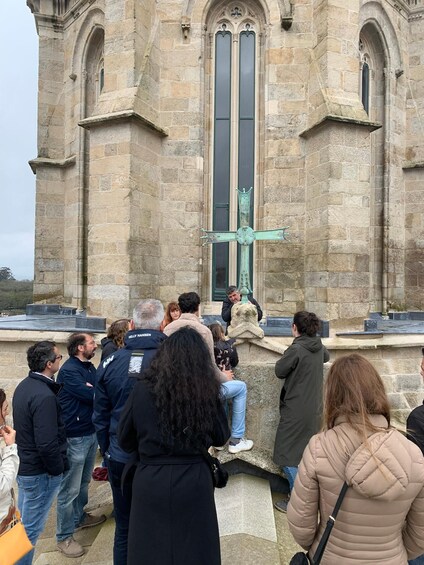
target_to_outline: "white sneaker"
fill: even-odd
[[[234,454],[238,453],[242,451],[248,451],[252,449],[253,445],[253,441],[248,439],[242,438],[241,438],[239,442],[237,444],[233,445],[231,443],[228,445],[228,449],[229,453]]]

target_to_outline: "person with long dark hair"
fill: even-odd
[[[225,444],[230,434],[220,395],[220,388],[207,346],[199,333],[192,328],[183,327],[164,341],[148,369],[141,375],[127,401],[119,425],[119,443],[128,452],[137,451],[138,460],[133,481],[130,523],[128,541],[128,565],[165,565],[220,565],[219,535],[214,498],[214,490],[210,468],[199,451],[198,444],[206,447]]]
[[[320,328],[320,321],[314,313],[299,310],[294,316],[292,326],[293,344],[289,346],[275,366],[275,373],[277,377],[285,380],[280,395],[280,420],[276,434],[273,459],[282,469],[288,479],[290,490],[292,489],[302,454],[310,438],[321,429],[322,421],[323,389],[323,364],[329,360],[329,355],[320,338],[317,334]],[[285,513],[287,509],[287,502],[283,500],[275,503],[275,508]]]
[[[212,334],[214,343],[214,351],[215,361],[218,367],[222,370],[231,370],[237,366],[239,362],[238,353],[235,344],[236,339],[232,338],[226,339],[222,325],[218,322],[208,325]]]
[[[325,387],[325,431],[313,436],[304,452],[287,511],[289,527],[296,541],[313,556],[344,482],[348,486],[321,561],[322,565],[360,565],[364,564],[389,565],[406,565],[407,561],[421,555],[424,550],[424,460],[419,447],[390,425],[390,407],[382,379],[371,363],[357,353],[338,358],[330,368]]]

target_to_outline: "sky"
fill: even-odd
[[[9,267],[17,280],[32,279],[34,272],[34,225],[35,203],[35,177],[27,162],[37,156],[36,136],[37,118],[38,42],[34,18],[24,0],[0,0],[0,267]]]

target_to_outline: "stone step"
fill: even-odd
[[[225,489],[216,489],[215,496],[221,540],[222,565],[233,565],[237,564],[250,565],[279,565],[280,563],[271,492],[268,481],[251,475],[242,474],[231,476]]]

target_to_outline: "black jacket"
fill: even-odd
[[[95,432],[92,421],[93,409],[94,389],[96,373],[96,369],[90,361],[82,361],[76,357],[70,357],[62,366],[58,374],[57,383],[63,385],[58,397],[62,411],[62,415],[66,428],[66,433],[67,437],[82,437],[90,435]]]
[[[227,324],[227,328],[231,321],[231,309],[234,304],[230,301],[227,296],[222,303],[222,307],[221,316]],[[248,297],[249,302],[250,302],[256,306],[258,314],[258,321],[262,320],[263,314],[262,309],[256,300],[254,299],[252,294],[249,294]]]
[[[137,451],[139,462],[136,467],[132,488],[132,499],[128,541],[128,565],[148,564],[153,565],[217,565],[221,564],[218,526],[214,498],[214,489],[210,470],[195,446],[186,447],[177,439],[169,443],[164,440],[160,431],[160,423],[154,397],[143,380],[139,379],[127,402],[121,418],[119,437],[122,447],[132,452]],[[224,445],[230,434],[225,411],[220,409],[209,438],[198,439],[205,449],[213,445]]]
[[[117,438],[117,431],[120,415],[127,399],[137,379],[128,376],[130,359],[132,354],[135,350],[142,350],[144,354],[142,368],[148,367],[161,343],[166,337],[163,333],[156,330],[140,330],[130,330],[125,337],[125,347],[117,351],[105,359],[99,366],[97,370],[94,404],[93,420],[101,453],[116,461],[127,463],[131,456],[120,448]]]
[[[69,468],[67,457],[67,443],[64,424],[61,415],[61,410],[57,398],[61,386],[49,378],[37,373],[30,372],[27,378],[20,382],[15,391],[13,398],[13,408],[14,426],[16,430],[16,441],[18,448],[18,454],[20,458],[19,475],[30,476],[46,473],[55,476],[59,475]]]
[[[214,349],[215,361],[218,367],[222,370],[231,370],[238,365],[239,361],[238,355],[235,344],[236,339],[229,339],[227,340],[220,340],[214,343]]]
[[[423,453],[424,456],[424,403],[417,407],[409,414],[406,427],[408,440],[409,439],[415,443],[416,443]]]
[[[280,420],[277,430],[275,441],[273,459],[279,466],[298,466],[305,448],[312,436],[319,432],[322,424],[323,394],[323,364],[329,360],[329,355],[320,338],[303,335],[296,337],[280,359],[276,362],[275,369],[276,376],[284,381],[280,396]]]
[[[101,361],[102,361],[107,357],[113,353],[118,350],[118,348],[111,338],[105,337],[106,338],[102,338],[101,343],[102,350],[101,355]]]

